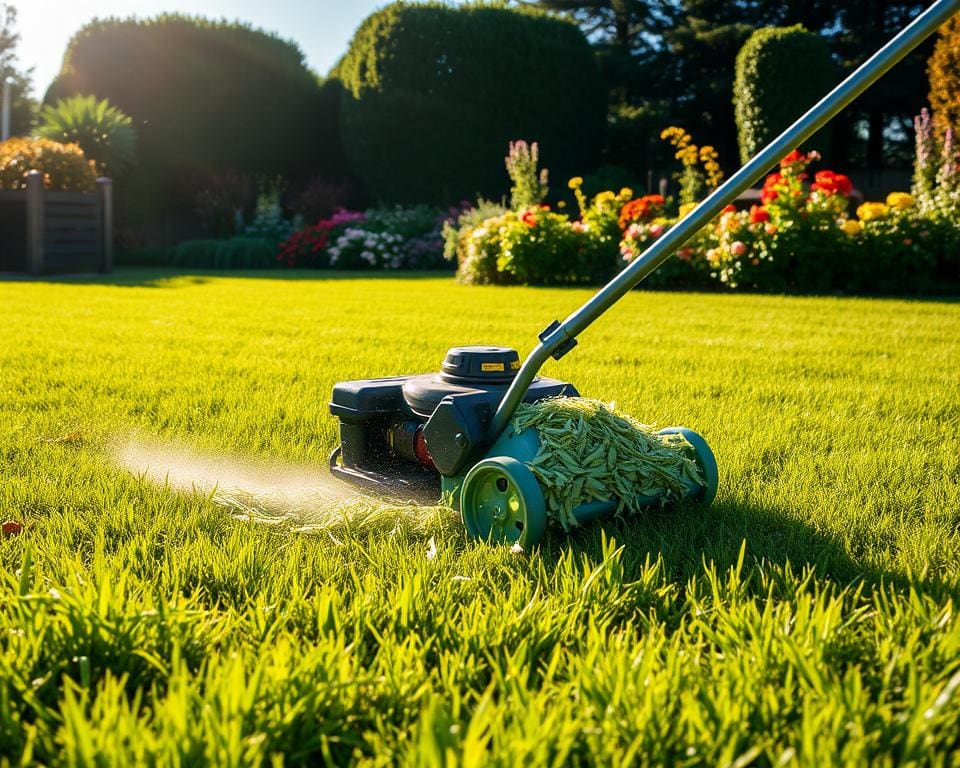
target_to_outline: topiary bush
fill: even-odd
[[[136,146],[136,134],[131,118],[105,100],[98,100],[92,94],[59,100],[55,105],[44,105],[40,115],[40,124],[36,131],[38,136],[60,142],[77,144],[94,164],[99,175],[118,177],[132,163]]]
[[[77,94],[93,94],[99,99],[107,99],[132,118],[139,137],[139,161],[117,192],[118,214],[125,220],[153,222],[163,214],[192,215],[194,193],[214,174],[226,172],[285,177],[295,184],[319,173],[342,169],[334,110],[340,99],[334,91],[322,88],[316,76],[305,66],[303,54],[295,44],[244,25],[171,15],[151,19],[97,20],[80,29],[69,43],[61,72],[44,96],[48,105]]]
[[[826,41],[820,36],[806,30],[800,25],[785,28],[773,27],[759,29],[752,34],[737,56],[733,99],[741,159],[745,163],[822,97],[835,84],[836,72]],[[829,135],[826,131],[819,131],[812,141],[828,152]]]
[[[348,52],[330,75],[342,85],[341,130],[347,158],[372,197],[384,202],[452,202],[482,194],[498,197],[502,194],[502,148],[517,137],[538,141],[543,159],[560,175],[595,165],[605,118],[605,92],[594,54],[582,32],[571,22],[530,10],[476,5],[453,7],[436,3],[410,5],[397,2],[368,17],[356,31]]]
[[[960,126],[960,17],[955,16],[941,27],[933,53],[928,64],[928,74],[930,86],[929,100],[933,111],[933,120],[938,135],[941,139],[948,128]]]
[[[86,158],[77,144],[64,144],[46,139],[13,138],[0,143],[0,189],[19,189],[25,187],[27,173],[33,170],[42,171],[44,179],[44,187],[48,190],[89,192],[94,190],[96,182],[96,173],[92,162]]]

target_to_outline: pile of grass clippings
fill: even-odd
[[[558,397],[519,405],[514,420],[515,429],[536,428],[542,444],[537,455],[528,465],[538,479],[544,491],[548,515],[560,522],[566,530],[578,524],[572,510],[581,504],[615,497],[618,501],[617,514],[638,514],[651,496],[660,498],[663,505],[677,501],[687,492],[688,481],[704,484],[703,474],[693,458],[690,443],[681,435],[659,435],[651,428],[627,416],[614,413],[612,407],[598,400],[586,398]]]

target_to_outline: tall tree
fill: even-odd
[[[909,139],[910,118],[925,104],[925,67],[933,47],[933,41],[927,41],[879,81],[840,118],[841,126],[861,126],[859,133],[866,129],[866,146],[862,162],[869,168],[881,168],[888,164],[896,149],[886,140],[899,125],[906,126],[905,138]],[[848,0],[842,6],[839,16],[837,33],[833,38],[832,47],[845,69],[852,70],[906,26],[929,5],[932,0]],[[847,136],[848,142],[856,143],[858,135]],[[855,147],[851,145],[849,154],[854,155]]]
[[[32,68],[24,70],[20,69],[17,52],[20,36],[16,29],[17,13],[15,7],[0,2],[0,86],[9,79],[11,86],[11,136],[26,135],[31,129],[34,121],[36,104],[30,97],[32,82]]]

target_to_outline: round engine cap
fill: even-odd
[[[441,368],[441,380],[458,383],[508,381],[514,377],[520,366],[519,354],[511,348],[488,346],[463,346],[449,349]]]

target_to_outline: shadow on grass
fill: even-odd
[[[300,282],[324,282],[334,280],[380,279],[401,280],[418,280],[444,278],[453,279],[453,271],[415,271],[393,272],[316,270],[301,269],[227,270],[145,267],[118,267],[113,273],[69,273],[34,276],[20,273],[0,273],[0,283],[17,283],[71,285],[90,285],[116,287],[178,288],[207,283],[214,279],[228,278],[237,279],[277,280]]]
[[[302,269],[227,269],[120,266],[113,273],[82,273],[33,276],[21,273],[0,273],[0,283],[35,283],[65,285],[92,285],[117,287],[179,288],[206,283],[213,279],[229,278],[302,282],[324,282],[334,280],[422,280],[447,278],[453,281],[454,273],[449,270],[381,272]],[[783,294],[755,293],[739,293],[735,295],[799,299],[828,298],[847,300],[880,300],[951,304],[960,303],[958,292],[946,290],[942,293],[864,294],[827,293],[821,294],[793,293]],[[682,287],[658,286],[653,288],[640,284],[639,289],[654,293],[712,295],[734,295],[719,286]],[[543,286],[522,286],[529,290],[584,290],[599,289],[599,285],[547,285]],[[507,288],[518,286],[493,286]]]
[[[720,574],[737,565],[742,543],[746,542],[745,566],[761,562],[776,567],[790,565],[795,575],[812,566],[819,580],[828,580],[840,587],[862,583],[869,591],[883,584],[905,592],[911,587],[936,598],[960,600],[960,584],[925,575],[913,575],[860,562],[851,557],[840,538],[823,532],[785,512],[731,501],[721,501],[706,509],[689,506],[672,513],[658,513],[627,520],[612,519],[588,525],[568,536],[552,531],[544,543],[542,553],[547,563],[555,563],[568,548],[586,553],[594,562],[603,559],[603,534],[624,546],[623,563],[629,574],[639,573],[648,557],[662,556],[670,580],[682,585],[695,575],[702,574],[704,562],[714,564]]]

